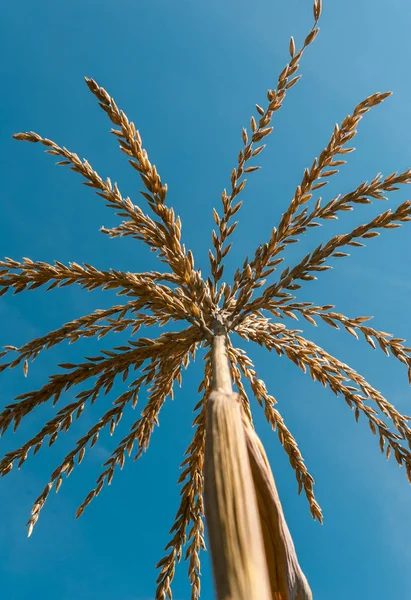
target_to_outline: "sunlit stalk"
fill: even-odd
[[[217,600],[269,600],[271,596],[263,539],[256,497],[244,433],[241,405],[238,401],[238,396],[232,391],[226,345],[226,336],[223,328],[216,326],[212,344],[213,389],[208,402],[204,475],[205,479],[205,510],[216,590]]]

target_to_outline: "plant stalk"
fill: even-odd
[[[208,400],[206,432],[204,475],[204,491],[205,511],[215,584],[217,600],[312,600],[312,593],[298,562],[293,542],[286,522],[269,463],[262,444],[232,388],[227,350],[227,335],[221,323],[215,323],[212,344],[212,391]]]
[[[213,389],[208,401],[204,475],[204,490],[205,510],[214,576],[217,600],[272,600],[258,506],[244,432],[241,406],[236,395],[232,390],[226,346],[226,334],[222,331],[214,336],[212,343],[212,353]]]

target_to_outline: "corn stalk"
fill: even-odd
[[[312,595],[306,579],[299,565],[294,546],[284,515],[268,460],[263,447],[240,403],[238,396],[232,389],[227,349],[227,335],[222,319],[216,319],[213,326],[214,334],[212,341],[212,392],[208,400],[204,476],[204,489],[205,511],[213,568],[217,600],[312,600]]]

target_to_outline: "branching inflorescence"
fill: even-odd
[[[238,224],[232,220],[242,206],[238,198],[246,184],[245,175],[260,168],[252,163],[265,146],[260,144],[272,131],[271,121],[300,77],[296,75],[303,53],[317,36],[321,5],[320,0],[314,0],[314,25],[298,52],[291,37],[289,62],[280,74],[276,87],[267,91],[267,107],[256,106],[257,118],[252,117],[250,127],[242,132],[243,145],[231,177],[231,189],[222,193],[222,214],[214,210],[213,252],[210,250],[211,275],[205,280],[195,267],[193,254],[181,242],[181,220],[167,204],[167,189],[143,147],[140,133],[116,104],[113,98],[91,78],[85,81],[116,128],[111,130],[141,180],[150,215],[120,192],[118,185],[100,177],[86,160],[33,132],[15,134],[15,139],[38,143],[60,159],[57,164],[70,167],[124,220],[115,228],[101,230],[111,237],[131,236],[147,244],[169,268],[168,272],[129,273],[112,270],[101,271],[89,265],[36,262],[25,257],[22,262],[6,258],[0,262],[0,295],[12,290],[16,293],[44,286],[50,289],[77,284],[88,290],[117,290],[117,295],[129,297],[127,302],[81,317],[20,347],[4,346],[0,371],[23,364],[24,375],[39,353],[65,341],[71,343],[94,336],[101,338],[111,332],[126,331],[134,338],[126,345],[103,351],[80,364],[61,363],[62,372],[52,375],[41,389],[20,395],[0,413],[1,436],[11,427],[17,428],[21,420],[38,406],[47,402],[56,403],[67,390],[90,380],[90,388],[77,394],[73,402],[65,406],[21,447],[7,453],[0,462],[1,475],[9,473],[15,463],[20,468],[30,453],[36,454],[47,440],[51,446],[62,431],[67,431],[80,416],[85,405],[108,393],[119,376],[128,386],[111,407],[80,440],[50,476],[48,483],[34,504],[28,524],[30,534],[53,487],[56,491],[107,427],[113,435],[127,405],[136,407],[140,390],[147,387],[148,401],[140,416],[106,462],[97,482],[77,511],[77,517],[111,480],[136,446],[136,459],[146,450],[166,397],[172,396],[174,382],[181,383],[183,370],[200,347],[210,347],[214,319],[219,315],[227,334],[231,332],[288,358],[311,377],[344,398],[357,420],[363,414],[387,459],[392,452],[411,482],[411,418],[402,414],[354,370],[302,336],[300,331],[287,329],[280,319],[301,316],[315,326],[319,320],[332,327],[342,329],[404,362],[411,383],[411,349],[400,339],[366,325],[369,317],[348,317],[335,311],[332,305],[317,306],[309,302],[297,302],[293,294],[304,281],[314,280],[319,272],[330,269],[329,259],[347,257],[346,247],[362,247],[366,240],[378,236],[381,229],[393,229],[411,220],[411,201],[405,201],[396,210],[388,210],[346,234],[334,236],[310,252],[301,261],[266,284],[283,260],[284,251],[311,227],[317,227],[360,204],[369,204],[374,200],[386,200],[386,195],[411,182],[411,170],[385,177],[380,174],[347,194],[327,200],[315,196],[346,161],[343,157],[355,149],[346,145],[354,138],[363,115],[384,101],[391,93],[375,93],[357,105],[340,126],[336,125],[328,145],[305,171],[289,205],[267,243],[259,246],[251,260],[246,259],[230,285],[222,282],[224,258],[232,246],[225,243]],[[196,405],[195,432],[183,462],[181,500],[164,558],[158,564],[160,571],[156,599],[171,598],[171,585],[176,563],[181,559],[185,545],[193,600],[200,596],[200,549],[204,547],[203,514],[203,468],[207,401],[212,385],[209,349],[205,357],[205,374],[199,390],[204,396]],[[322,521],[321,510],[313,494],[313,481],[295,440],[248,356],[228,338],[227,346],[233,380],[251,424],[251,412],[243,381],[248,381],[271,426],[275,430],[296,474],[299,494],[304,489],[313,518]],[[176,321],[186,321],[187,328],[153,338],[135,338],[140,329]]]

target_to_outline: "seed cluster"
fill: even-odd
[[[213,248],[210,252],[211,275],[205,279],[194,264],[193,253],[182,244],[182,223],[167,202],[167,187],[148,157],[137,128],[116,105],[114,99],[91,78],[85,81],[115,127],[112,131],[133,168],[138,171],[150,214],[122,195],[117,184],[102,178],[85,159],[34,132],[18,133],[14,138],[44,145],[49,154],[60,157],[57,164],[71,168],[124,220],[115,228],[101,230],[110,237],[130,236],[148,245],[168,268],[166,272],[131,273],[113,270],[101,271],[87,264],[5,259],[0,262],[0,295],[12,290],[14,294],[44,286],[50,289],[76,284],[87,290],[115,290],[128,301],[74,320],[20,347],[4,346],[0,372],[22,364],[24,375],[28,375],[28,365],[42,352],[65,341],[74,343],[81,339],[127,330],[133,338],[125,345],[103,351],[79,364],[63,363],[42,388],[18,396],[0,412],[0,434],[17,427],[23,418],[46,401],[56,405],[63,393],[87,380],[91,387],[77,394],[73,402],[61,408],[32,438],[0,459],[0,474],[7,475],[16,463],[19,469],[31,453],[36,454],[47,441],[52,446],[61,432],[67,431],[80,416],[86,404],[108,394],[119,376],[128,386],[57,467],[34,504],[27,528],[30,535],[51,490],[57,491],[83,457],[97,442],[102,429],[108,428],[112,436],[127,407],[136,408],[141,388],[148,388],[148,403],[106,462],[103,471],[77,511],[77,517],[112,480],[117,466],[121,469],[136,447],[136,459],[147,449],[164,401],[173,395],[174,383],[181,384],[183,371],[200,347],[206,348],[204,378],[198,390],[204,395],[196,407],[195,432],[182,464],[180,505],[171,532],[172,537],[159,564],[156,599],[172,598],[171,586],[176,564],[182,558],[184,546],[193,600],[200,598],[200,549],[204,549],[203,506],[203,469],[207,400],[213,385],[209,349],[216,316],[227,330],[288,358],[311,377],[341,396],[352,410],[356,420],[363,414],[387,459],[392,452],[411,482],[411,438],[410,417],[403,415],[356,371],[301,335],[302,331],[287,329],[280,319],[302,317],[315,326],[319,320],[334,328],[339,328],[396,358],[406,366],[411,384],[411,350],[402,339],[368,326],[369,317],[348,317],[335,311],[334,306],[297,302],[293,293],[301,287],[301,282],[314,280],[319,272],[330,269],[329,259],[347,257],[346,247],[362,247],[365,241],[379,235],[379,230],[396,228],[411,220],[411,201],[405,201],[396,210],[388,210],[350,232],[332,237],[265,285],[282,261],[285,249],[309,229],[359,205],[388,199],[386,195],[411,182],[411,170],[383,177],[380,173],[370,182],[364,182],[353,191],[324,201],[315,195],[346,162],[342,157],[355,150],[347,145],[355,136],[361,119],[370,110],[383,102],[391,93],[375,93],[357,105],[340,126],[336,125],[327,146],[305,171],[287,209],[266,244],[258,246],[251,260],[246,259],[230,284],[222,282],[224,259],[232,246],[226,243],[238,224],[232,220],[242,206],[238,198],[246,184],[245,175],[260,168],[250,163],[266,147],[260,144],[272,131],[272,119],[299,78],[296,74],[304,52],[317,36],[322,2],[314,0],[314,25],[298,51],[292,37],[289,45],[290,60],[279,76],[276,87],[268,89],[266,109],[256,104],[257,118],[252,117],[249,130],[242,129],[242,148],[231,176],[231,191],[223,190],[221,215],[213,208],[217,231],[213,231]],[[228,338],[227,345],[231,374],[249,423],[252,427],[251,410],[244,383],[248,382],[270,425],[275,429],[297,477],[299,494],[304,489],[313,518],[323,520],[313,489],[314,483],[295,440],[248,356]],[[136,337],[142,327],[160,326],[173,321],[185,321],[187,328],[153,338]]]

